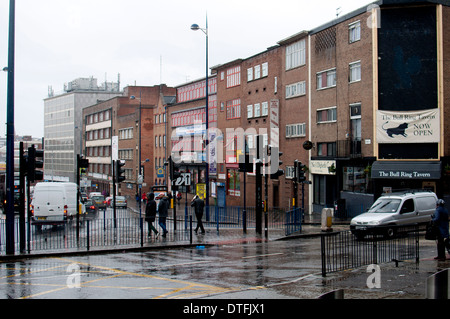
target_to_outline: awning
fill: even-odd
[[[408,161],[377,161],[372,164],[371,175],[372,179],[402,179],[406,180],[411,179],[420,180],[437,179],[441,179],[441,161],[435,161],[432,162],[428,161],[424,162]]]

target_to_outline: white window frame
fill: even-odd
[[[253,80],[253,68],[248,68],[247,71],[247,82],[249,82]]]
[[[269,107],[268,102],[262,102],[261,105],[261,115],[264,116],[268,116],[268,111]]]
[[[301,137],[305,137],[306,135],[306,123],[297,123],[293,124],[290,124],[286,125],[286,138]]]
[[[306,43],[305,38],[301,40],[296,42],[288,46],[286,46],[286,70],[289,70],[306,64]]]
[[[318,90],[320,90],[333,87],[336,87],[336,68],[332,68],[332,69],[325,70],[317,73],[316,76],[317,91]],[[325,72],[327,76],[326,86],[322,86],[322,76]]]
[[[317,109],[316,114],[316,116],[317,124],[324,123],[332,123],[337,122],[337,108],[338,107],[334,106],[332,107]],[[327,118],[325,121],[319,120],[318,116],[317,115],[318,112],[322,112],[323,111],[327,111]],[[332,114],[331,119],[329,118],[329,114]],[[331,111],[331,113],[328,112]]]
[[[286,85],[286,99],[304,95],[306,95],[306,81],[302,81],[288,85]]]
[[[247,118],[253,118],[253,105],[247,105]]]
[[[359,20],[349,24],[349,43],[353,43],[361,40],[361,24]]]
[[[268,62],[266,62],[262,64],[262,77],[267,77],[268,75]]]
[[[260,78],[261,78],[261,67],[260,65],[256,65],[255,67],[254,65],[254,79],[256,80]]]
[[[356,61],[349,64],[349,81],[350,83],[357,82],[361,81],[361,61]]]
[[[260,117],[261,115],[261,107],[260,103],[255,103],[254,106],[254,117]]]

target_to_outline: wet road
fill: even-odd
[[[184,299],[286,299],[291,298],[314,299],[335,289],[345,289],[345,299],[363,298],[368,299],[396,298],[423,299],[425,294],[425,282],[427,277],[438,271],[450,267],[450,261],[438,262],[432,259],[436,252],[435,242],[420,240],[420,264],[410,261],[401,262],[399,268],[390,263],[381,265],[381,289],[368,289],[367,280],[369,275],[365,267],[330,274],[324,279],[321,274],[320,238],[303,238],[284,241],[256,242],[213,246],[129,252],[58,258],[25,259],[21,261],[0,263],[0,299]]]
[[[195,248],[145,252],[28,260],[0,264],[0,298],[5,299],[27,298],[50,299],[58,298],[69,299],[114,298],[126,299],[153,298],[243,298],[281,298],[300,297],[296,294],[276,288],[312,276],[320,276],[320,250],[316,239],[299,241],[256,243],[237,245],[205,247],[201,246]]]

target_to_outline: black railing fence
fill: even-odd
[[[112,217],[112,211],[108,210],[104,212],[100,211],[97,215],[86,218],[81,216],[78,228],[75,220],[57,226],[49,225],[38,226],[26,223],[24,236],[26,243],[20,244],[19,220],[15,219],[15,251],[19,251],[20,247],[24,247],[24,252],[29,252],[63,250],[88,250],[100,247],[114,247],[127,245],[134,246],[142,246],[158,242],[178,242],[182,241],[192,243],[192,227],[196,226],[197,221],[192,206],[177,210],[177,223],[175,228],[173,217],[167,218],[166,226],[169,231],[163,238],[158,216],[153,224],[159,231],[159,237],[148,231],[148,225],[144,213],[138,214],[129,213],[126,209],[118,209],[116,217]],[[244,213],[243,207],[227,207],[223,208],[211,206],[208,213],[203,216],[203,223],[206,228],[219,230],[223,229],[251,229],[256,227],[256,211],[254,207],[247,207]],[[264,228],[280,230],[284,230],[286,234],[301,230],[301,215],[299,210],[290,211],[285,209],[272,208],[266,212],[262,212],[262,220]],[[6,254],[6,240],[5,221],[3,218],[0,222],[0,254]]]
[[[324,277],[328,273],[346,270],[368,265],[389,262],[396,262],[414,259],[417,263],[419,260],[419,229],[416,225],[396,226],[396,236],[393,238],[387,238],[376,233],[369,234],[362,239],[358,239],[349,231],[322,233],[321,238],[322,274]]]

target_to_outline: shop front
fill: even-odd
[[[440,182],[442,173],[442,165],[440,161],[377,161],[373,163],[371,171],[371,176],[374,181],[374,194],[376,199],[383,193],[398,191],[420,189],[427,189],[437,193],[439,195],[443,190]]]

